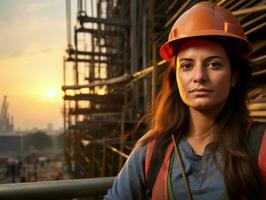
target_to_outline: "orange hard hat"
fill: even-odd
[[[178,47],[178,44],[185,39],[193,37],[209,37],[230,39],[230,41],[235,41],[236,45],[233,47],[239,47],[243,55],[246,56],[250,54],[252,50],[252,44],[248,41],[246,37],[243,29],[241,25],[237,19],[230,12],[219,6],[211,2],[205,1],[196,4],[180,16],[177,20],[173,26],[169,35],[168,41],[161,46],[160,51],[160,55],[164,60],[169,61],[171,57],[175,56],[174,47]]]

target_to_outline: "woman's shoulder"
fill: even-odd
[[[135,146],[133,150],[133,152],[135,151],[139,152],[137,151],[146,151],[148,147],[149,149],[151,145],[152,146],[155,144],[156,140],[155,138],[151,138],[147,140],[144,140],[140,141],[140,139]]]
[[[135,146],[131,152],[128,158],[128,160],[132,160],[133,159],[135,160],[136,158],[143,161],[143,159],[144,161],[146,156],[147,144],[145,143],[141,144],[139,144],[135,145]]]
[[[249,124],[249,140],[254,140],[254,139],[259,140],[263,139],[262,138],[266,133],[266,124],[265,122],[253,121]]]
[[[141,163],[144,164],[148,156],[148,159],[151,155],[153,151],[154,145],[156,141],[155,139],[149,139],[149,140],[139,143],[136,144],[136,145],[130,154],[128,160],[134,160],[136,159],[141,160]]]
[[[253,153],[258,156],[260,153],[266,151],[266,123],[262,122],[253,121],[250,126],[249,131],[248,143]]]
[[[258,157],[258,161],[259,167],[261,171],[262,176],[266,187],[266,123],[260,122],[253,122],[252,125],[250,132],[249,144],[254,154]]]
[[[145,180],[144,169],[145,161],[146,149],[147,145],[143,144],[141,145],[137,144],[133,149],[127,159],[123,167],[117,176],[111,189],[109,189],[107,194],[104,199],[127,199],[131,200],[136,199],[144,199],[142,198],[144,191]]]

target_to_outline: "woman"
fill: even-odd
[[[252,151],[248,143],[250,135],[248,131],[252,124],[245,103],[248,79],[251,73],[247,58],[252,48],[245,36],[242,27],[232,14],[220,7],[210,2],[202,2],[195,5],[181,16],[173,26],[169,36],[169,40],[161,48],[160,53],[163,59],[167,60],[170,64],[164,75],[163,84],[156,101],[155,111],[151,120],[150,130],[139,140],[136,147],[125,164],[105,198],[106,199],[193,199],[209,200],[226,198],[231,199],[263,199],[265,184],[262,175],[266,169],[258,166],[257,157]],[[260,148],[266,145],[266,136],[264,128],[262,132],[263,139]],[[263,150],[259,148],[260,156],[266,158]]]

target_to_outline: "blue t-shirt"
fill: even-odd
[[[214,162],[208,146],[207,145],[202,156],[196,155],[193,151],[191,146],[184,137],[182,138],[179,144],[179,148],[191,191],[194,200],[204,200],[208,199],[213,200],[217,200],[221,198],[225,190],[224,179],[222,174]],[[116,178],[112,187],[104,198],[106,200],[145,200],[146,183],[144,171],[145,171],[146,144],[133,150],[122,169]],[[170,179],[175,199],[186,199],[187,197],[181,173],[178,163],[175,156],[172,165],[172,170],[170,175],[171,179]],[[220,154],[218,150],[216,154],[218,162],[220,159]],[[172,154],[175,154],[174,150]]]

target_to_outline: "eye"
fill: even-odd
[[[192,69],[193,68],[193,64],[188,62],[184,62],[186,63],[181,63],[180,67],[181,67],[182,70],[187,71]]]
[[[208,63],[207,67],[211,68],[212,69],[218,69],[222,67],[222,64],[220,62],[214,61],[209,63]]]

